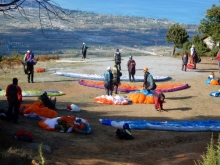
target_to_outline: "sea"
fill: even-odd
[[[61,7],[66,9],[83,11],[92,12],[100,14],[105,14],[125,16],[135,16],[148,18],[159,19],[166,19],[178,23],[199,25],[201,19],[205,18],[206,13],[207,9],[211,8],[214,3],[218,7],[220,4],[219,0],[52,0]]]

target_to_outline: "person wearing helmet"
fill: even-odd
[[[130,127],[128,123],[124,123],[123,125],[123,129],[117,129],[116,132],[116,137],[120,139],[131,140],[135,139],[134,138],[131,133],[131,131]]]
[[[87,50],[88,48],[86,44],[84,42],[81,48],[82,50],[82,55],[83,55],[82,59],[85,59],[86,57]]]
[[[156,85],[152,75],[148,72],[148,68],[145,67],[143,70],[144,74],[144,79],[143,88],[147,90],[149,93],[150,91],[151,90],[155,90],[156,89]]]
[[[27,74],[26,72],[27,76],[27,80],[29,84],[31,82],[34,83],[34,79],[33,81],[34,75],[34,65],[38,64],[37,63],[34,59],[34,54],[31,50],[29,56],[26,61],[27,69]]]
[[[25,53],[23,60],[22,61],[24,72],[26,75],[27,73],[27,60],[29,57],[31,52],[29,51],[31,50],[27,50],[26,55]]]
[[[113,81],[113,75],[111,69],[111,67],[109,66],[104,74],[104,86],[106,91],[106,95],[112,95],[113,89],[113,84],[112,79]]]

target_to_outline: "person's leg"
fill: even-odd
[[[7,121],[11,121],[12,119],[12,115],[13,107],[14,107],[13,103],[9,103],[8,105],[8,109],[6,113],[6,115]]]
[[[184,64],[184,69],[186,72],[187,65],[188,64]]]
[[[105,88],[106,92],[106,95],[109,95],[109,89],[107,88]]]
[[[19,102],[17,103],[15,103],[13,108],[12,119],[14,123],[17,123],[18,122],[18,118],[20,103]]]
[[[219,69],[219,74],[220,72],[220,60],[218,63]]]
[[[119,63],[119,70],[121,70],[121,63]]]
[[[34,80],[33,82],[34,74],[34,70],[32,70],[31,73],[31,81],[33,84]]]
[[[28,71],[27,78],[28,83],[30,83],[30,71]]]
[[[132,77],[134,83],[135,81],[134,74],[132,74]]]
[[[132,82],[131,79],[131,74],[132,73],[128,72],[129,76],[129,81]]]
[[[116,83],[115,88],[115,94],[117,94],[118,86]]]

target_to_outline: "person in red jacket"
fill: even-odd
[[[6,91],[6,96],[8,103],[8,109],[6,113],[7,120],[9,121],[13,120],[14,123],[17,123],[18,121],[19,108],[22,101],[22,91],[20,87],[18,85],[18,80],[17,78],[13,78],[13,83],[7,86]]]
[[[165,95],[159,90],[155,90],[153,93],[155,105],[155,108],[156,110],[161,112],[161,110],[165,110],[163,108],[164,98],[165,100]]]

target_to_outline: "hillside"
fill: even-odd
[[[167,32],[168,27],[174,23],[165,19],[161,20],[157,20],[148,18],[121,16],[116,16],[99,14],[77,11],[66,11],[71,14],[67,16],[61,15],[67,20],[59,20],[52,18],[50,22],[45,12],[41,12],[41,21],[38,16],[38,10],[35,8],[26,7],[25,12],[27,17],[22,17],[19,13],[15,12],[10,13],[12,17],[6,18],[1,12],[0,19],[1,19],[0,26],[0,38],[1,42],[0,49],[1,54],[10,54],[13,50],[22,53],[28,49],[32,49],[38,54],[60,54],[64,53],[71,54],[80,54],[79,49],[83,41],[86,42],[97,56],[96,48],[104,50],[115,49],[115,46],[118,45],[143,49],[149,46],[170,46],[166,41],[164,36]],[[194,35],[197,27],[194,25],[183,25],[187,30],[190,36]]]

